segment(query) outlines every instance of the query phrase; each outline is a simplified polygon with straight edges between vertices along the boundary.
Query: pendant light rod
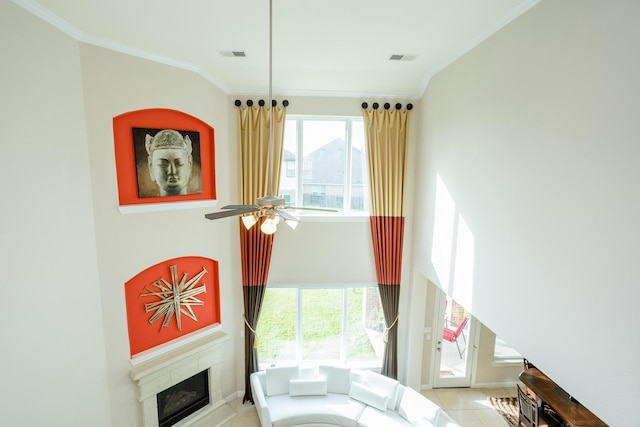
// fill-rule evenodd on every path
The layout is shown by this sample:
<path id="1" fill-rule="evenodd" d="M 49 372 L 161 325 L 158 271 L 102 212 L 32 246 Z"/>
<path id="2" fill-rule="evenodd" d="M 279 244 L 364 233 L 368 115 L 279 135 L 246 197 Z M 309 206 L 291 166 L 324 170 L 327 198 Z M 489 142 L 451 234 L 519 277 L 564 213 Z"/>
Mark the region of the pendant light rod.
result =
<path id="1" fill-rule="evenodd" d="M 268 156 L 268 195 L 273 196 L 273 142 L 273 114 L 272 91 L 272 0 L 269 0 L 269 39 L 268 64 L 269 68 L 268 73 L 269 84 L 268 91 L 268 100 L 269 122 Z"/>

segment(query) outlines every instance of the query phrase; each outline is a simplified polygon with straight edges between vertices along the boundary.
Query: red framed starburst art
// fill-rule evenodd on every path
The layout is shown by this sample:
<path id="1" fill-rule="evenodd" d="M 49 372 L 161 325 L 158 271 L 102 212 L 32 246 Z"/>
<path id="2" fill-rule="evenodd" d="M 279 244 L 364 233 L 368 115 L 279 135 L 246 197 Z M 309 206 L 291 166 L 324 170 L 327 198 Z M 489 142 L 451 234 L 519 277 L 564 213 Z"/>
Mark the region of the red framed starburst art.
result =
<path id="1" fill-rule="evenodd" d="M 180 257 L 161 262 L 144 270 L 125 283 L 125 293 L 130 350 L 132 357 L 148 350 L 204 328 L 220 323 L 220 306 L 218 265 L 217 261 L 202 257 Z"/>

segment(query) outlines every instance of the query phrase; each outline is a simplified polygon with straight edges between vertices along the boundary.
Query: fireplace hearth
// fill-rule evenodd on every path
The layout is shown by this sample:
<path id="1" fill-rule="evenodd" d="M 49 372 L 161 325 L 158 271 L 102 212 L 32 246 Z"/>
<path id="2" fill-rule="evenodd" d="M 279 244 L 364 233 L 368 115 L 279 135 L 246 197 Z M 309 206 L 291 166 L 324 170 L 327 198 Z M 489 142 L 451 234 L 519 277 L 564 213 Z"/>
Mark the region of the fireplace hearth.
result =
<path id="1" fill-rule="evenodd" d="M 220 426 L 232 419 L 236 414 L 226 403 L 222 395 L 221 379 L 222 375 L 222 361 L 221 344 L 229 339 L 225 333 L 218 331 L 137 364 L 131 371 L 130 376 L 138 385 L 138 400 L 141 405 L 142 427 L 166 427 L 170 426 L 181 427 Z"/>

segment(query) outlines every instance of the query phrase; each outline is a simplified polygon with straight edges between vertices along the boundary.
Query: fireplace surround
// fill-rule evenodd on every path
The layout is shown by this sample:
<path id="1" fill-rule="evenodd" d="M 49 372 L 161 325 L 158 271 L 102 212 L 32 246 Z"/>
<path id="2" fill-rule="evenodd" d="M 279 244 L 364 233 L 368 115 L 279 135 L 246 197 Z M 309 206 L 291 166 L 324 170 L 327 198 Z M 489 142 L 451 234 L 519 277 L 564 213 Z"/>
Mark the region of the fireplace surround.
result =
<path id="1" fill-rule="evenodd" d="M 235 412 L 226 403 L 222 395 L 221 383 L 222 365 L 221 344 L 229 339 L 227 335 L 219 330 L 203 337 L 145 361 L 132 368 L 130 375 L 138 386 L 138 400 L 141 404 L 143 420 L 143 427 L 159 427 L 157 395 L 175 385 L 205 370 L 208 370 L 209 403 L 194 413 L 174 424 L 179 427 L 220 426 L 235 416 Z"/>

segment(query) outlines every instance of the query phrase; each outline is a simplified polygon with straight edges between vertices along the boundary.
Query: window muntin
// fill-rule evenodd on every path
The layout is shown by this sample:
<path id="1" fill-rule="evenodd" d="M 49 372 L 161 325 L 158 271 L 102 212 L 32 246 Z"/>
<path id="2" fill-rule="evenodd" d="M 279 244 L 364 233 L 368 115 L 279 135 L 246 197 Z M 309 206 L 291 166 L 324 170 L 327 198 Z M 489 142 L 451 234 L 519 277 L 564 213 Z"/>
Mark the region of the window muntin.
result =
<path id="1" fill-rule="evenodd" d="M 270 285 L 266 289 L 259 321 L 257 326 L 259 362 L 263 364 L 280 363 L 299 363 L 303 361 L 315 361 L 338 362 L 360 366 L 379 367 L 382 359 L 384 323 L 378 288 L 375 284 L 359 285 L 325 285 L 317 284 L 300 286 L 290 285 Z"/>
<path id="2" fill-rule="evenodd" d="M 286 119 L 284 135 L 283 169 L 286 173 L 281 174 L 280 189 L 280 196 L 295 206 L 336 209 L 341 213 L 356 213 L 367 214 L 369 206 L 369 196 L 365 146 L 364 124 L 362 118 L 348 117 L 325 117 L 293 116 Z"/>

